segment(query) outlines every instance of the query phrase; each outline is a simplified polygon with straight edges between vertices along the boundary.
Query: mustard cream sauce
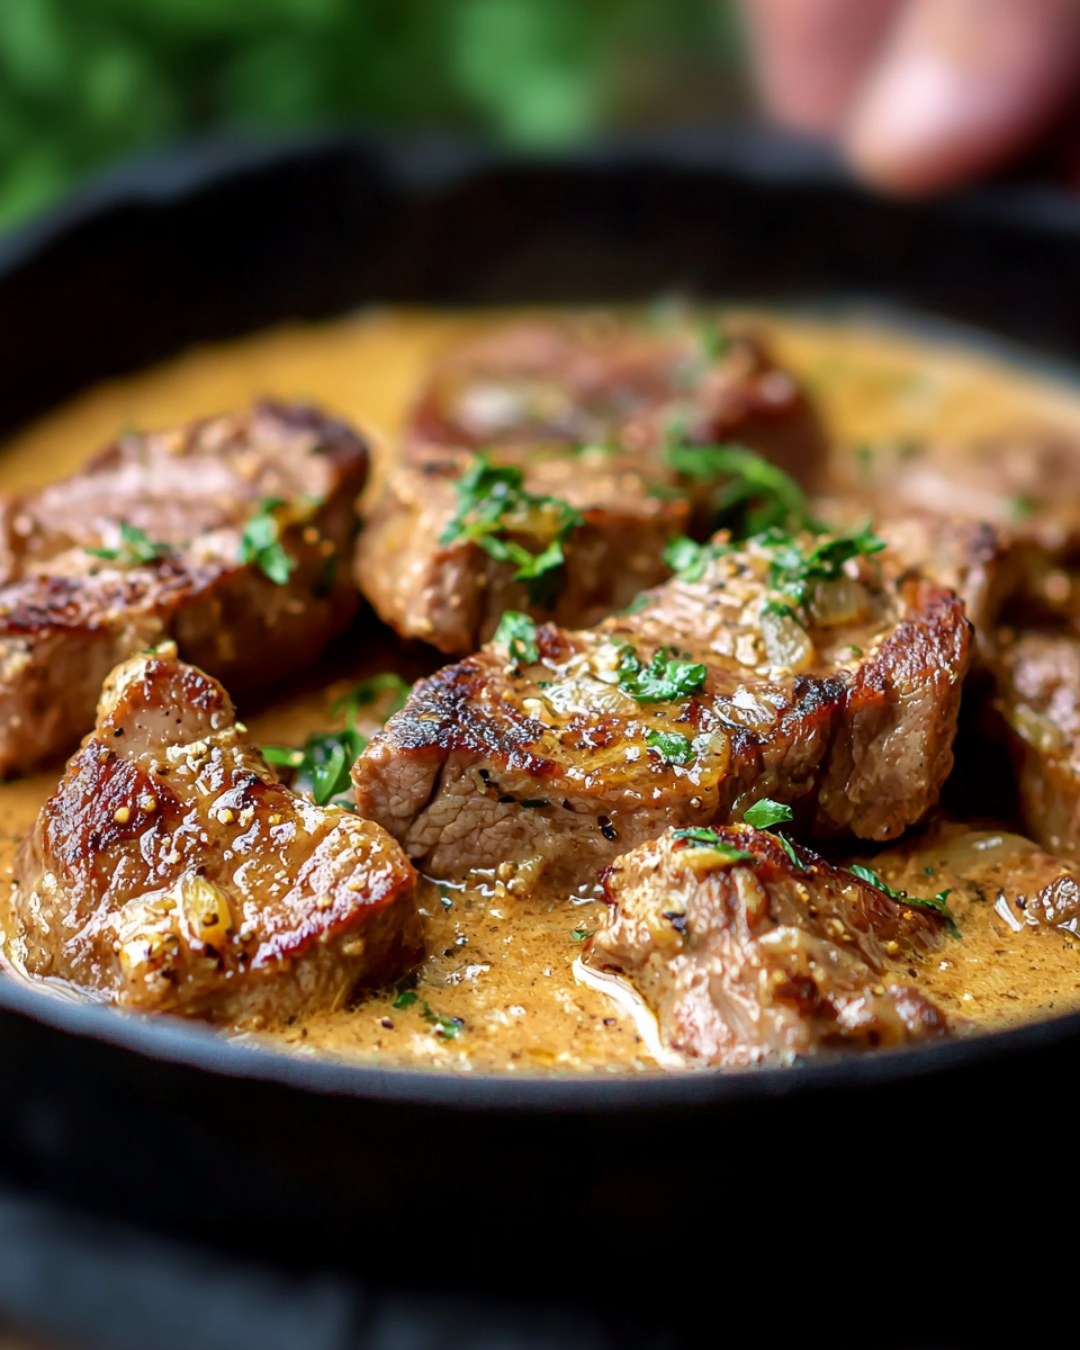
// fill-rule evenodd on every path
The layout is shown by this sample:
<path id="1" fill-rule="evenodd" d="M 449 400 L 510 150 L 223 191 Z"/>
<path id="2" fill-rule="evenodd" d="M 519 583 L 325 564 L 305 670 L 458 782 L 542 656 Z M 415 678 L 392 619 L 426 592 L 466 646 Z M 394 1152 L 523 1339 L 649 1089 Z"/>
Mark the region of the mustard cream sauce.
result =
<path id="1" fill-rule="evenodd" d="M 627 988 L 583 975 L 580 959 L 586 935 L 598 925 L 598 901 L 557 895 L 495 871 L 460 887 L 423 882 L 420 895 L 429 955 L 411 983 L 259 1037 L 303 1054 L 331 1054 L 390 1064 L 488 1071 L 659 1071 L 673 1061 L 659 1050 L 647 1013 Z M 371 492 L 376 491 L 412 394 L 432 357 L 457 338 L 506 314 L 371 310 L 330 323 L 285 326 L 238 341 L 198 348 L 158 367 L 90 389 L 11 438 L 0 456 L 0 490 L 32 486 L 68 473 L 124 428 L 161 426 L 232 408 L 261 395 L 310 398 L 356 422 L 374 441 L 377 459 Z M 818 400 L 839 456 L 869 442 L 931 436 L 942 443 L 1045 426 L 1080 436 L 1080 392 L 961 341 L 932 341 L 859 318 L 830 321 L 756 313 L 751 321 Z M 1031 845 L 1009 833 L 949 824 L 877 855 L 871 862 L 885 880 L 919 894 L 947 889 L 962 938 L 944 936 L 937 948 L 907 973 L 952 1015 L 973 1026 L 997 1027 L 1080 1007 L 1080 948 L 1070 932 L 1034 929 L 1017 918 L 1017 878 L 1033 871 L 1045 885 L 1047 865 L 1025 866 Z M 439 662 L 402 647 L 372 621 L 340 642 L 321 667 L 240 711 L 261 743 L 301 743 L 309 732 L 334 726 L 329 710 L 334 698 L 362 676 L 393 668 L 411 680 Z M 56 770 L 0 785 L 0 867 L 10 879 L 18 843 L 58 777 Z"/>

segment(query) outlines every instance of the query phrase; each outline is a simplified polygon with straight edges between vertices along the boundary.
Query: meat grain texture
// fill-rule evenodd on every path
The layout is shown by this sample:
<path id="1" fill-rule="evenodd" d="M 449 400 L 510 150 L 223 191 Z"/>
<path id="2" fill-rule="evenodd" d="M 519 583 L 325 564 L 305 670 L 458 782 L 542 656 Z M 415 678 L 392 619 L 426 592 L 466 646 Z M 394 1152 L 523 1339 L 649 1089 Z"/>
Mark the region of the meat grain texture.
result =
<path id="1" fill-rule="evenodd" d="M 358 601 L 347 569 L 356 530 L 355 500 L 368 475 L 368 447 L 350 428 L 305 405 L 262 402 L 243 413 L 212 418 L 172 431 L 126 434 L 65 481 L 5 500 L 0 518 L 0 774 L 20 773 L 69 750 L 90 727 L 103 680 L 117 662 L 168 637 L 176 640 L 182 655 L 239 689 L 258 687 L 315 660 L 327 642 L 348 624 Z M 280 548 L 277 565 L 253 553 L 260 545 Z M 244 544 L 253 517 L 262 517 L 263 534 Z"/>
<path id="2" fill-rule="evenodd" d="M 774 612 L 776 549 L 762 540 L 731 548 L 722 536 L 694 568 L 644 596 L 641 609 L 581 632 L 541 626 L 532 653 L 497 643 L 417 684 L 408 702 L 353 766 L 358 810 L 386 827 L 424 870 L 448 879 L 505 862 L 537 864 L 562 885 L 589 886 L 612 858 L 674 826 L 695 826 L 735 820 L 760 797 L 791 804 L 799 830 L 818 838 L 849 833 L 874 841 L 895 838 L 932 808 L 951 766 L 961 688 L 970 657 L 970 625 L 955 594 L 893 568 L 888 553 L 850 560 L 840 576 L 816 590 L 801 621 Z M 803 557 L 822 544 L 821 538 L 802 539 Z"/>
<path id="3" fill-rule="evenodd" d="M 727 337 L 701 325 L 658 333 L 633 320 L 538 320 L 499 328 L 458 344 L 436 364 L 412 414 L 401 457 L 358 543 L 355 577 L 380 617 L 405 636 L 420 638 L 451 655 L 467 654 L 492 635 L 501 613 L 509 607 L 571 627 L 593 624 L 669 574 L 661 555 L 674 534 L 707 534 L 727 480 L 694 451 L 704 445 L 738 441 L 783 466 L 802 482 L 813 481 L 824 446 L 816 415 L 791 376 L 777 367 L 762 347 L 748 337 Z M 479 541 L 451 528 L 464 485 L 480 451 L 521 474 L 523 492 L 507 510 L 502 537 L 535 556 L 560 541 L 565 559 L 543 593 L 516 578 L 519 566 L 490 554 Z M 561 536 L 552 498 L 573 511 L 577 523 Z"/>
<path id="4" fill-rule="evenodd" d="M 183 1014 L 238 1026 L 268 1026 L 343 1003 L 360 984 L 391 979 L 419 955 L 421 938 L 413 868 L 386 832 L 342 808 L 317 806 L 281 785 L 253 745 L 220 684 L 165 650 L 131 659 L 112 673 L 102 695 L 96 727 L 73 758 L 19 851 L 9 960 L 34 977 L 68 982 L 88 993 L 137 1011 Z"/>
<path id="5" fill-rule="evenodd" d="M 997 708 L 1002 717 L 1017 776 L 1021 814 L 1027 831 L 1046 849 L 1080 862 L 1080 638 L 1058 630 L 999 633 L 996 671 L 998 678 Z"/>
<path id="6" fill-rule="evenodd" d="M 941 918 L 889 898 L 871 884 L 799 847 L 789 854 L 774 836 L 745 826 L 726 826 L 712 832 L 712 840 L 680 838 L 673 830 L 619 858 L 605 873 L 603 891 L 609 913 L 590 941 L 587 964 L 628 977 L 656 1016 L 662 1042 L 691 1062 L 724 1067 L 788 1061 L 829 1049 L 864 1050 L 943 1036 L 949 1028 L 945 1015 L 901 973 L 904 960 L 933 948 L 944 926 Z"/>

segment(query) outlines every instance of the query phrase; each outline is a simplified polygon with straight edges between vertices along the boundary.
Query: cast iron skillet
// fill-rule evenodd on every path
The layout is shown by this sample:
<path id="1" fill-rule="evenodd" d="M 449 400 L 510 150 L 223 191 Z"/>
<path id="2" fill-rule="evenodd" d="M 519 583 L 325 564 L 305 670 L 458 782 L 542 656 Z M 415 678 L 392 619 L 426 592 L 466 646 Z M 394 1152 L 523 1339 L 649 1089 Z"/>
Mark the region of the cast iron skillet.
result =
<path id="1" fill-rule="evenodd" d="M 983 1038 L 778 1072 L 590 1079 L 453 1076 L 346 1066 L 229 1045 L 203 1027 L 124 1016 L 0 981 L 0 1168 L 9 1179 L 80 1204 L 184 1233 L 306 1259 L 314 1252 L 366 1271 L 408 1267 L 427 1279 L 457 1281 L 495 1262 L 522 1287 L 564 1270 L 567 1291 L 583 1261 L 603 1260 L 612 1280 L 646 1250 L 652 1267 L 636 1293 L 678 1298 L 692 1268 L 743 1281 L 776 1249 L 826 1275 L 842 1244 L 847 1259 L 891 1263 L 893 1279 L 920 1264 L 940 1216 L 987 1235 L 1002 1204 L 1022 1193 L 1023 1160 L 1052 1136 L 1058 1084 L 1080 1054 L 1080 1015 Z M 323 316 L 372 301 L 460 304 L 645 298 L 676 287 L 706 296 L 792 301 L 855 296 L 975 325 L 1061 359 L 1080 358 L 1080 212 L 1053 192 L 1020 188 L 915 208 L 870 199 L 827 163 L 782 143 L 714 133 L 613 146 L 562 162 L 509 163 L 465 145 L 337 137 L 273 147 L 216 143 L 122 172 L 0 248 L 0 426 L 7 429 L 95 380 L 150 363 L 194 341 L 242 333 L 289 316 Z M 704 1217 L 706 1247 L 686 1235 Z"/>

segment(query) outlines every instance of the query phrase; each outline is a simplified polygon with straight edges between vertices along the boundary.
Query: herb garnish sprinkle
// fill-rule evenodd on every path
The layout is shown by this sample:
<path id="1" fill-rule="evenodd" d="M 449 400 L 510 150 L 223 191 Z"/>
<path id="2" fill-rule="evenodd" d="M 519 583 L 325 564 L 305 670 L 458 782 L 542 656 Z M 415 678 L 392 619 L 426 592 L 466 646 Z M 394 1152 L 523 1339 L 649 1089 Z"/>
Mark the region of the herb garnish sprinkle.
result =
<path id="1" fill-rule="evenodd" d="M 118 561 L 126 565 L 143 565 L 154 561 L 171 552 L 170 544 L 151 541 L 144 530 L 123 521 L 119 523 L 120 543 L 117 548 L 95 547 L 86 547 L 85 552 L 95 557 L 112 561 Z"/>
<path id="2" fill-rule="evenodd" d="M 703 827 L 676 829 L 673 833 L 674 838 L 685 845 L 698 849 L 705 849 L 716 856 L 716 861 L 724 866 L 744 861 L 756 861 L 753 853 L 738 848 L 725 842 L 714 829 Z"/>
<path id="3" fill-rule="evenodd" d="M 310 734 L 301 748 L 273 745 L 262 746 L 262 753 L 267 762 L 294 771 L 292 786 L 296 791 L 309 793 L 318 806 L 337 805 L 351 809 L 351 767 L 368 743 L 368 738 L 355 726 L 358 710 L 389 696 L 382 710 L 382 721 L 386 720 L 403 706 L 409 690 L 407 683 L 396 674 L 382 673 L 362 681 L 331 705 L 331 715 L 346 717 L 346 726 L 340 730 Z"/>
<path id="4" fill-rule="evenodd" d="M 647 748 L 656 752 L 664 763 L 682 765 L 692 762 L 696 754 L 692 739 L 680 733 L 651 730 L 646 733 L 645 739 Z"/>
<path id="5" fill-rule="evenodd" d="M 715 526 L 725 525 L 737 539 L 752 536 L 773 528 L 821 532 L 822 527 L 811 517 L 803 489 L 785 471 L 748 448 L 737 444 L 697 445 L 670 443 L 665 447 L 665 457 L 670 467 L 683 477 L 700 480 L 724 480 L 711 501 Z"/>
<path id="6" fill-rule="evenodd" d="M 879 874 L 867 866 L 855 863 L 848 870 L 857 877 L 873 886 L 891 899 L 901 904 L 933 911 L 946 919 L 954 935 L 958 935 L 958 930 L 947 903 L 952 888 L 944 889 L 931 897 L 912 896 L 905 891 L 895 889 L 882 879 Z"/>
<path id="7" fill-rule="evenodd" d="M 297 565 L 295 560 L 285 551 L 280 542 L 280 524 L 276 512 L 287 504 L 280 499 L 269 497 L 260 501 L 254 514 L 248 519 L 242 534 L 239 552 L 239 560 L 244 563 L 253 563 L 276 585 L 285 585 Z"/>
<path id="8" fill-rule="evenodd" d="M 458 504 L 456 512 L 438 538 L 442 546 L 461 541 L 474 542 L 496 561 L 514 564 L 514 579 L 524 581 L 529 598 L 535 603 L 548 605 L 557 593 L 564 558 L 563 543 L 572 530 L 584 523 L 581 514 L 566 501 L 552 496 L 534 494 L 525 489 L 523 470 L 513 466 L 496 466 L 481 452 L 457 484 Z M 546 541 L 535 554 L 508 534 L 526 534 Z"/>
<path id="9" fill-rule="evenodd" d="M 695 663 L 677 658 L 670 648 L 662 647 L 657 650 L 648 666 L 644 666 L 632 648 L 627 645 L 622 650 L 619 666 L 618 681 L 620 688 L 641 703 L 669 701 L 687 696 L 700 690 L 705 683 L 706 669 L 705 664 Z"/>
<path id="10" fill-rule="evenodd" d="M 768 798 L 761 798 L 743 813 L 743 821 L 755 828 L 771 832 L 784 850 L 789 859 L 798 870 L 805 871 L 805 865 L 800 858 L 791 842 L 784 833 L 773 829 L 774 825 L 789 822 L 793 819 L 793 812 L 790 806 Z"/>
<path id="11" fill-rule="evenodd" d="M 503 613 L 492 640 L 505 645 L 512 662 L 516 665 L 530 665 L 539 661 L 539 649 L 537 643 L 537 628 L 535 622 L 527 615 L 518 611 L 508 610 Z"/>

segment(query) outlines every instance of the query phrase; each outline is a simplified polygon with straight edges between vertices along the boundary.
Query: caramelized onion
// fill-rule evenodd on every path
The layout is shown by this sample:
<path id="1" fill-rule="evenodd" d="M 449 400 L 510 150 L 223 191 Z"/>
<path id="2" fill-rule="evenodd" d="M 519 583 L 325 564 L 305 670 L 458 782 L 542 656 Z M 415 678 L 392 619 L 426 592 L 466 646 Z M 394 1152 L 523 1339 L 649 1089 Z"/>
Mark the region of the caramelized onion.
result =
<path id="1" fill-rule="evenodd" d="M 785 668 L 797 673 L 806 669 L 812 664 L 816 651 L 808 634 L 792 615 L 766 610 L 761 616 L 761 631 L 768 659 L 773 666 Z"/>

